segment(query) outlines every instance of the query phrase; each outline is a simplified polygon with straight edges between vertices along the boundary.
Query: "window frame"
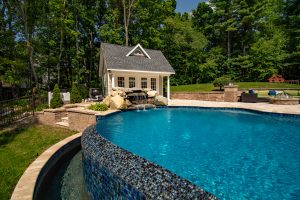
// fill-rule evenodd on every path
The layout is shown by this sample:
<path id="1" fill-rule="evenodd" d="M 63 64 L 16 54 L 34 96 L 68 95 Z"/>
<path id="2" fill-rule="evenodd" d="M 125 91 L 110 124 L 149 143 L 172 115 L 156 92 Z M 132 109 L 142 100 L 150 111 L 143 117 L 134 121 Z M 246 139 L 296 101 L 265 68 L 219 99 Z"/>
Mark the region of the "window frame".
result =
<path id="1" fill-rule="evenodd" d="M 143 77 L 141 79 L 141 88 L 144 89 L 148 88 L 148 83 L 146 82 L 148 82 L 147 78 Z M 145 84 L 145 85 L 144 86 L 144 84 Z"/>
<path id="2" fill-rule="evenodd" d="M 124 88 L 125 86 L 125 77 L 119 76 L 121 77 L 117 77 L 117 86 L 120 87 Z M 121 86 L 122 85 L 124 86 Z"/>
<path id="3" fill-rule="evenodd" d="M 157 78 L 151 78 L 150 85 L 152 90 L 156 91 L 157 89 Z"/>
<path id="4" fill-rule="evenodd" d="M 129 88 L 135 88 L 136 86 L 136 78 L 134 77 L 130 77 L 128 78 L 129 84 Z M 133 82 L 132 83 L 132 81 L 133 81 Z M 132 84 L 134 85 L 131 85 Z"/>

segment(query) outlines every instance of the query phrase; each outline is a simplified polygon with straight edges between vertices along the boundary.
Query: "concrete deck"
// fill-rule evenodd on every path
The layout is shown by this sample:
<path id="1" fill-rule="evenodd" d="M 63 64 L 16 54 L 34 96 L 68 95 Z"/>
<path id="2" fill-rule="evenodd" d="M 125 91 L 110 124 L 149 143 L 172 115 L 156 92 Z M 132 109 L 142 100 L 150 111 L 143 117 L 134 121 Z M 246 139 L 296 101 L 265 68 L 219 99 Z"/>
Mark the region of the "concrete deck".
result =
<path id="1" fill-rule="evenodd" d="M 204 107 L 225 108 L 239 108 L 253 110 L 267 112 L 279 113 L 284 114 L 295 114 L 300 115 L 300 105 L 277 105 L 266 103 L 252 103 L 232 102 L 219 102 L 207 101 L 189 100 L 185 100 L 173 99 L 169 101 L 169 106 L 189 106 Z"/>
<path id="2" fill-rule="evenodd" d="M 32 200 L 33 198 L 34 190 L 36 182 L 36 181 L 41 170 L 46 163 L 54 153 L 66 144 L 75 139 L 79 137 L 81 137 L 82 133 L 78 133 L 78 134 L 73 135 L 59 142 L 52 146 L 39 156 L 26 170 L 18 182 L 11 197 L 11 200 Z"/>

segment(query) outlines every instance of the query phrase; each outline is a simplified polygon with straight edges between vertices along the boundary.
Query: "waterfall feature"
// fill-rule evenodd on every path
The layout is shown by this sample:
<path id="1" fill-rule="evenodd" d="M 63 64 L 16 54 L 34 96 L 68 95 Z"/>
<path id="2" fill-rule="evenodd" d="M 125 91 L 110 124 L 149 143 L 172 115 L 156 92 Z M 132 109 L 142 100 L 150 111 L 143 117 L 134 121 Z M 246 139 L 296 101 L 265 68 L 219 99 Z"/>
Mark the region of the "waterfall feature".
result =
<path id="1" fill-rule="evenodd" d="M 146 93 L 144 91 L 140 90 L 135 90 L 135 91 L 128 93 L 126 93 L 127 99 L 133 104 L 127 109 L 135 109 L 139 111 L 144 111 L 149 108 L 155 108 L 156 106 L 152 104 L 148 103 L 148 97 Z"/>
<path id="2" fill-rule="evenodd" d="M 135 93 L 131 93 L 127 94 L 127 97 L 132 104 L 137 104 L 135 105 L 142 104 L 147 104 L 147 95 L 143 92 L 133 92 Z"/>

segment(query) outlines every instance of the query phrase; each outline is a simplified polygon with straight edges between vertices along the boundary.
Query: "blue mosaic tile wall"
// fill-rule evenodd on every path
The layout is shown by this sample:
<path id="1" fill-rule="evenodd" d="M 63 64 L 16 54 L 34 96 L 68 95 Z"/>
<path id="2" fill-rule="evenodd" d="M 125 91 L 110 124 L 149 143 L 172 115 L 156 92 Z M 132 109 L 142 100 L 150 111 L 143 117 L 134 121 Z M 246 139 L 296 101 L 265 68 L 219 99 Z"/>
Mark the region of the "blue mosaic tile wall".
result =
<path id="1" fill-rule="evenodd" d="M 191 199 L 216 200 L 216 197 L 200 188 L 190 182 L 163 168 L 149 161 L 115 145 L 98 134 L 94 125 L 87 128 L 83 133 L 81 142 L 83 155 L 83 165 L 84 177 L 87 189 L 91 199 L 139 199 L 154 199 L 156 200 Z"/>
<path id="2" fill-rule="evenodd" d="M 135 199 L 140 200 L 145 199 L 144 195 L 129 184 L 128 184 L 120 178 L 109 171 L 109 170 L 99 163 L 87 156 L 83 161 L 85 181 L 89 194 L 92 199 Z"/>

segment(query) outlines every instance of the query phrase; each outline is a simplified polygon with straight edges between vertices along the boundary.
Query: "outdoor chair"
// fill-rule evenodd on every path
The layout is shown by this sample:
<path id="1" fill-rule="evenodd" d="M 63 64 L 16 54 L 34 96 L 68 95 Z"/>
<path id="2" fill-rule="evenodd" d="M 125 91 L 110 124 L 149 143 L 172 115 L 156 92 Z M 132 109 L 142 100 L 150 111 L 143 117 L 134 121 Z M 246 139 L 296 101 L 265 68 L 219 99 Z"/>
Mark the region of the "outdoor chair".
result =
<path id="1" fill-rule="evenodd" d="M 242 93 L 241 96 L 241 102 L 250 103 L 257 103 L 258 101 L 258 95 L 254 93 L 250 94 L 252 93 Z"/>

